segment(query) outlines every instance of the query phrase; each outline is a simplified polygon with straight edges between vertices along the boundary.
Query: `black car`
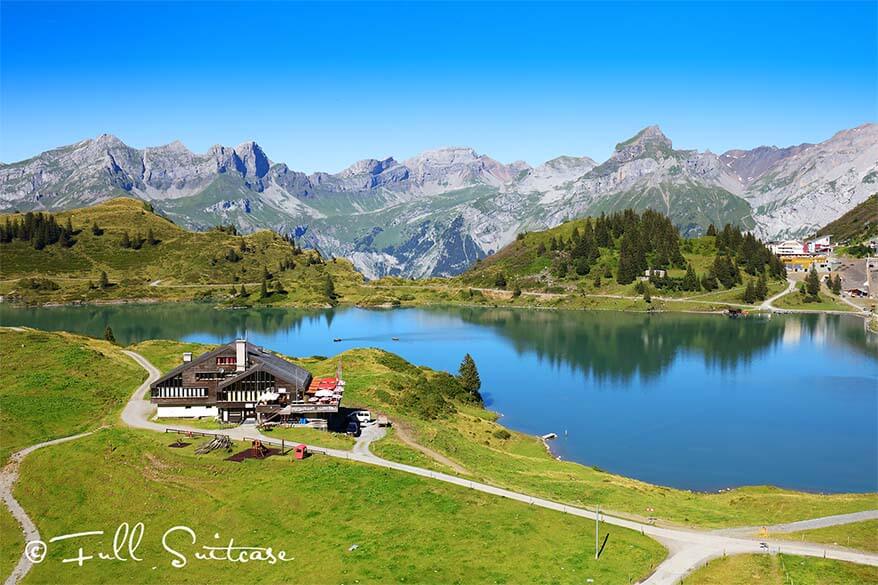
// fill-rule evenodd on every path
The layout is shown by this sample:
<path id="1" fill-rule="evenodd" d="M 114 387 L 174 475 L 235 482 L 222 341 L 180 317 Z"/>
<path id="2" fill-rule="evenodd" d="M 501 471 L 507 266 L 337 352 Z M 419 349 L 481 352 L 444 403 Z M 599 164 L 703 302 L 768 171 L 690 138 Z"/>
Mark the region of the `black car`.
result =
<path id="1" fill-rule="evenodd" d="M 355 420 L 349 420 L 346 429 L 346 433 L 357 438 L 360 434 L 360 427 L 359 423 Z"/>

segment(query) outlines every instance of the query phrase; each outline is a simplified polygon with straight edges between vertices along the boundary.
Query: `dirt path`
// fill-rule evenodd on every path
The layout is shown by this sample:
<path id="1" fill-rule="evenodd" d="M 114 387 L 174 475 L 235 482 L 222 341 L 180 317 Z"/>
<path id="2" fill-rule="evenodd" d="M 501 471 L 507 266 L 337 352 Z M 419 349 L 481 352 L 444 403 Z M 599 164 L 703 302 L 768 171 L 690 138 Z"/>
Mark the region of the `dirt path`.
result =
<path id="1" fill-rule="evenodd" d="M 458 463 L 439 453 L 431 449 L 416 442 L 411 435 L 409 430 L 403 426 L 397 424 L 395 427 L 396 436 L 406 445 L 422 453 L 435 461 L 452 469 L 456 472 L 463 475 L 471 475 L 467 469 Z"/>
<path id="2" fill-rule="evenodd" d="M 13 495 L 13 489 L 19 475 L 19 468 L 22 461 L 27 455 L 41 448 L 74 440 L 91 435 L 95 430 L 44 442 L 23 449 L 13 454 L 8 462 L 0 471 L 0 497 L 20 526 L 24 535 L 26 543 L 40 540 L 40 534 L 36 526 Z M 29 572 L 33 564 L 27 555 L 27 546 L 22 552 L 18 562 L 11 573 L 5 581 L 5 585 L 15 585 Z"/>

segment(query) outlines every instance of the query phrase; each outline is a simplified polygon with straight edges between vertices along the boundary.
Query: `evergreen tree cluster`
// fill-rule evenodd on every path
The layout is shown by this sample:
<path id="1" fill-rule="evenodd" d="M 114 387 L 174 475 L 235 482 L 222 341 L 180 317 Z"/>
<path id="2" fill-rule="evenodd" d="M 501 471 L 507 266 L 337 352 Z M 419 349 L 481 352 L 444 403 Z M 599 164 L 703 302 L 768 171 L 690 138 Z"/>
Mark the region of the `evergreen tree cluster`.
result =
<path id="1" fill-rule="evenodd" d="M 146 244 L 153 246 L 157 245 L 161 242 L 154 236 L 154 231 L 150 228 L 147 233 L 146 237 L 142 236 L 140 232 L 137 232 L 132 238 L 129 234 L 127 230 L 123 231 L 122 235 L 119 242 L 119 246 L 124 249 L 130 249 L 139 250 Z"/>
<path id="2" fill-rule="evenodd" d="M 585 220 L 582 231 L 576 226 L 568 241 L 563 236 L 550 238 L 548 250 L 542 242 L 536 250 L 539 255 L 551 254 L 553 259 L 553 272 L 556 277 L 563 278 L 572 271 L 579 276 L 588 275 L 599 258 L 601 248 L 618 248 L 620 256 L 617 280 L 623 284 L 631 283 L 648 268 L 667 268 L 673 266 L 686 266 L 680 248 L 680 237 L 670 218 L 654 210 L 646 210 L 639 214 L 631 209 Z"/>
<path id="3" fill-rule="evenodd" d="M 58 243 L 64 247 L 71 247 L 77 242 L 74 238 L 75 232 L 69 218 L 64 226 L 60 226 L 53 214 L 38 212 L 28 212 L 20 218 L 11 219 L 7 217 L 4 223 L 0 228 L 0 243 L 9 243 L 15 240 L 30 242 L 35 249 L 41 250 L 47 246 Z"/>
<path id="4" fill-rule="evenodd" d="M 785 267 L 779 257 L 775 255 L 758 239 L 752 233 L 742 233 L 740 229 L 727 223 L 720 232 L 712 224 L 708 230 L 708 236 L 712 232 L 716 234 L 715 244 L 718 255 L 726 255 L 735 259 L 738 266 L 750 275 L 755 276 L 767 272 L 769 277 L 780 279 L 786 278 Z"/>

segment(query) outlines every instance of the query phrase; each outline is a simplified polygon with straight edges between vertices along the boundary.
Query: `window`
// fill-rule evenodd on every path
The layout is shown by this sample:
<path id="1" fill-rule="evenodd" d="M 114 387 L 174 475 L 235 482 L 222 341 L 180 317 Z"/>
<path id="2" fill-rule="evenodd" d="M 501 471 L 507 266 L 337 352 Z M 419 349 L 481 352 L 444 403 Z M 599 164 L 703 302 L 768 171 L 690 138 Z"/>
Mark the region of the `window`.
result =
<path id="1" fill-rule="evenodd" d="M 196 372 L 195 376 L 196 380 L 200 381 L 209 380 L 218 380 L 223 378 L 224 374 L 217 372 Z"/>
<path id="2" fill-rule="evenodd" d="M 216 365 L 236 365 L 236 357 L 232 356 L 233 357 L 216 357 Z"/>

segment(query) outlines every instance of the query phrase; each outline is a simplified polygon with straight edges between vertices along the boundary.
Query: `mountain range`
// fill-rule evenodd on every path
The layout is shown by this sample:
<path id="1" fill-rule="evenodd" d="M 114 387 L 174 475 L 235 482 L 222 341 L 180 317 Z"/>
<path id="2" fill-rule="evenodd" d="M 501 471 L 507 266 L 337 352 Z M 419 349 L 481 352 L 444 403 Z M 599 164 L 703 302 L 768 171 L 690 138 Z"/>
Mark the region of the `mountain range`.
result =
<path id="1" fill-rule="evenodd" d="M 561 156 L 534 167 L 520 161 L 505 165 L 470 148 L 445 148 L 427 151 L 401 162 L 392 158 L 362 160 L 335 174 L 320 172 L 307 174 L 270 160 L 260 146 L 251 140 L 234 148 L 216 145 L 203 154 L 192 153 L 180 142 L 137 150 L 108 134 L 51 150 L 26 160 L 0 166 L 0 210 L 61 210 L 88 205 L 125 194 L 151 202 L 155 209 L 183 226 L 202 230 L 221 223 L 234 225 L 244 232 L 264 227 L 295 236 L 304 244 L 331 255 L 348 257 L 369 279 L 391 274 L 418 277 L 456 274 L 513 240 L 519 232 L 555 226 L 568 219 L 626 208 L 653 208 L 668 214 L 684 235 L 699 235 L 711 224 L 738 224 L 768 239 L 807 235 L 878 192 L 878 124 L 867 124 L 843 131 L 818 144 L 734 150 L 718 155 L 708 151 L 678 150 L 657 126 L 649 126 L 616 147 L 610 158 L 600 164 L 587 157 Z"/>

